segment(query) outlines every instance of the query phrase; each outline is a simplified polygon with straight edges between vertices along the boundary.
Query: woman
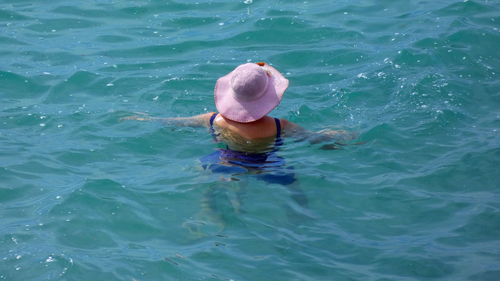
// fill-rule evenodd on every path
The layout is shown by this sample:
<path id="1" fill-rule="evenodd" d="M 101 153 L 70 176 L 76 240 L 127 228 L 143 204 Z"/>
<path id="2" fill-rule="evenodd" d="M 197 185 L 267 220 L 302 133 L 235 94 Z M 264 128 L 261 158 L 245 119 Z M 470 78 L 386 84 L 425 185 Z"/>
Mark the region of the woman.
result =
<path id="1" fill-rule="evenodd" d="M 233 175 L 250 172 L 256 174 L 258 178 L 270 183 L 290 184 L 295 181 L 295 177 L 289 170 L 284 168 L 284 161 L 274 153 L 282 142 L 281 138 L 291 136 L 309 140 L 312 144 L 329 140 L 348 140 L 354 137 L 344 131 L 325 130 L 318 132 L 307 131 L 298 125 L 285 119 L 274 118 L 267 115 L 278 106 L 287 87 L 289 82 L 280 72 L 273 67 L 263 62 L 257 63 L 247 63 L 239 66 L 231 72 L 217 80 L 214 93 L 216 107 L 218 111 L 189 117 L 163 118 L 144 116 L 130 116 L 123 119 L 144 121 L 157 120 L 167 124 L 196 127 L 201 126 L 209 127 L 216 141 L 225 144 L 225 147 L 201 159 L 204 168 L 217 172 Z M 322 148 L 337 148 L 334 144 Z"/>

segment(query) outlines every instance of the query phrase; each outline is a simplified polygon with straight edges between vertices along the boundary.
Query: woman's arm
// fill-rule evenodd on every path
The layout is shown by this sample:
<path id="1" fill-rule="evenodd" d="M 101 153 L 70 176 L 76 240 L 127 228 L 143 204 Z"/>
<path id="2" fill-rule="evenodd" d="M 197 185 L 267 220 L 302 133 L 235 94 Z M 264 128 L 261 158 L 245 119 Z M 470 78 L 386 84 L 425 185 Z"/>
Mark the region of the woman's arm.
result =
<path id="1" fill-rule="evenodd" d="M 213 114 L 213 112 L 209 113 L 193 116 L 189 117 L 168 117 L 164 118 L 160 117 L 152 117 L 146 114 L 142 113 L 138 113 L 138 115 L 129 116 L 121 118 L 121 120 L 126 120 L 149 121 L 158 121 L 166 125 L 182 126 L 195 127 L 210 127 L 210 118 Z"/>
<path id="2" fill-rule="evenodd" d="M 283 136 L 296 138 L 300 140 L 306 140 L 313 144 L 330 141 L 334 141 L 338 144 L 345 143 L 353 140 L 357 137 L 356 134 L 352 133 L 342 130 L 336 130 L 326 129 L 316 132 L 311 131 L 304 128 L 294 123 L 284 119 L 281 119 L 283 128 Z"/>

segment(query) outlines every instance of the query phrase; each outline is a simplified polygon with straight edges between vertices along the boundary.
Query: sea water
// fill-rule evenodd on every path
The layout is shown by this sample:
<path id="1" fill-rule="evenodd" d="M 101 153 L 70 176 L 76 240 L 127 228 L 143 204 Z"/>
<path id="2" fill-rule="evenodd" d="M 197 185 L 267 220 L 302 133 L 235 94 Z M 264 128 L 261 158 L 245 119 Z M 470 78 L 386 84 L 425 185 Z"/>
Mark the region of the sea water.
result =
<path id="1" fill-rule="evenodd" d="M 236 1 L 222 0 L 52 1 L 4 0 L 0 2 L 0 280 L 448 280 L 500 280 L 500 67 L 500 2 L 495 0 L 382 0 Z M 215 174 L 202 169 L 199 159 L 217 149 L 207 129 L 172 127 L 153 122 L 119 121 L 123 117 L 141 112 L 160 117 L 188 116 L 214 111 L 213 92 L 215 81 L 241 63 L 262 61 L 272 64 L 291 81 L 281 104 L 271 115 L 288 119 L 310 130 L 342 129 L 359 135 L 351 145 L 312 144 L 288 138 L 278 152 L 298 179 L 294 188 L 260 181 L 251 173 L 236 176 Z"/>

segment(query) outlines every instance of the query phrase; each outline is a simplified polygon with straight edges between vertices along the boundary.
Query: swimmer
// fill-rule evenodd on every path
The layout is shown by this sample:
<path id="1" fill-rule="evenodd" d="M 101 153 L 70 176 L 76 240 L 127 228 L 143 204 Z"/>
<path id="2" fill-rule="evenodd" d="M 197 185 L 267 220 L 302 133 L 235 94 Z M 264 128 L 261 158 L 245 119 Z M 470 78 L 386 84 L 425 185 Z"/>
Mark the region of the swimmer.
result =
<path id="1" fill-rule="evenodd" d="M 198 217 L 203 218 L 207 216 L 222 229 L 225 225 L 223 219 L 227 214 L 220 213 L 221 208 L 216 206 L 221 193 L 227 193 L 233 210 L 237 214 L 241 206 L 240 196 L 248 182 L 240 180 L 240 176 L 251 175 L 258 179 L 268 183 L 286 186 L 294 202 L 307 210 L 308 199 L 300 187 L 296 178 L 293 167 L 288 167 L 283 158 L 276 153 L 284 137 L 291 137 L 309 141 L 312 144 L 329 141 L 334 142 L 321 148 L 326 149 L 338 149 L 339 145 L 353 139 L 353 135 L 345 131 L 327 130 L 313 132 L 285 119 L 274 118 L 267 115 L 278 106 L 290 82 L 277 70 L 265 62 L 247 63 L 239 66 L 228 74 L 217 80 L 214 93 L 216 107 L 218 111 L 189 117 L 162 118 L 158 117 L 152 117 L 142 113 L 122 118 L 122 120 L 159 121 L 167 125 L 198 127 L 207 127 L 216 141 L 225 146 L 199 159 L 204 169 L 223 175 L 222 181 L 215 182 L 210 187 L 205 189 L 202 211 Z M 186 227 L 193 233 L 200 233 L 198 222 L 186 222 Z M 287 206 L 289 217 L 297 218 L 292 208 Z"/>
<path id="2" fill-rule="evenodd" d="M 122 118 L 122 120 L 159 121 L 167 125 L 198 127 L 208 127 L 219 142 L 226 143 L 228 150 L 249 153 L 259 153 L 271 150 L 276 144 L 281 142 L 281 137 L 291 137 L 309 141 L 312 144 L 333 140 L 334 144 L 324 145 L 322 149 L 335 149 L 356 137 L 352 134 L 342 130 L 333 130 L 327 129 L 317 132 L 313 132 L 285 119 L 274 118 L 267 115 L 278 106 L 289 83 L 287 79 L 277 70 L 268 64 L 261 62 L 258 63 L 247 63 L 239 66 L 231 72 L 217 80 L 214 94 L 216 107 L 218 111 L 189 117 L 181 117 L 167 118 L 153 117 L 140 113 L 136 115 Z"/>

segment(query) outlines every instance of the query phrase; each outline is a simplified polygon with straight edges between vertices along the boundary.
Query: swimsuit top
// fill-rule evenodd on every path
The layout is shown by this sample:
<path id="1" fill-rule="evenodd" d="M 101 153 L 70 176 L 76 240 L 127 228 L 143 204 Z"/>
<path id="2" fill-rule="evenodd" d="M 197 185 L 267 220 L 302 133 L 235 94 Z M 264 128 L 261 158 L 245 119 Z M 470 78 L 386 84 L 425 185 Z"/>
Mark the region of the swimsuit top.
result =
<path id="1" fill-rule="evenodd" d="M 281 126 L 280 119 L 276 118 L 273 118 L 275 122 L 277 131 L 276 136 L 275 143 L 275 147 L 282 145 L 281 132 Z M 214 113 L 210 118 L 210 131 L 214 138 L 216 137 L 214 128 L 213 127 L 215 117 L 219 114 L 218 113 Z"/>

